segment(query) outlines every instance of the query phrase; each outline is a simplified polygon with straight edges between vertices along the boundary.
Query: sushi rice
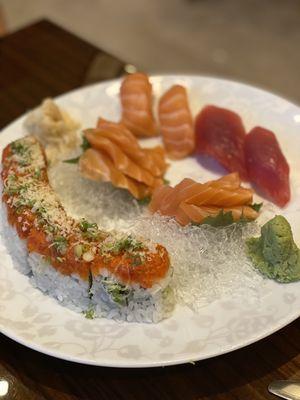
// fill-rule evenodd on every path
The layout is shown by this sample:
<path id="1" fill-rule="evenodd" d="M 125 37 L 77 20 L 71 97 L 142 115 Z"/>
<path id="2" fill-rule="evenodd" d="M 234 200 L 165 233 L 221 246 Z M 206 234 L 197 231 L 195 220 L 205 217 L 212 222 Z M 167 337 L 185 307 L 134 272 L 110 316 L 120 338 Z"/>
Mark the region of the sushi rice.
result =
<path id="1" fill-rule="evenodd" d="M 155 323 L 169 316 L 173 311 L 175 300 L 173 292 L 169 285 L 173 268 L 169 267 L 164 277 L 157 280 L 146 288 L 135 281 L 126 284 L 110 271 L 104 267 L 97 273 L 90 272 L 90 279 L 83 279 L 78 273 L 66 274 L 61 273 L 59 269 L 52 266 L 50 258 L 32 251 L 28 253 L 27 244 L 27 239 L 20 238 L 15 228 L 8 223 L 7 210 L 3 201 L 1 207 L 1 233 L 8 251 L 11 255 L 14 267 L 21 273 L 27 275 L 33 285 L 47 295 L 53 297 L 62 305 L 74 311 L 83 313 L 88 318 L 102 317 L 119 321 Z M 26 137 L 14 143 L 31 146 L 32 152 L 37 151 L 37 141 L 31 137 Z M 154 252 L 156 246 L 150 243 L 145 246 Z M 59 207 L 59 203 L 54 201 L 55 207 Z M 48 191 L 52 191 L 50 186 Z"/>

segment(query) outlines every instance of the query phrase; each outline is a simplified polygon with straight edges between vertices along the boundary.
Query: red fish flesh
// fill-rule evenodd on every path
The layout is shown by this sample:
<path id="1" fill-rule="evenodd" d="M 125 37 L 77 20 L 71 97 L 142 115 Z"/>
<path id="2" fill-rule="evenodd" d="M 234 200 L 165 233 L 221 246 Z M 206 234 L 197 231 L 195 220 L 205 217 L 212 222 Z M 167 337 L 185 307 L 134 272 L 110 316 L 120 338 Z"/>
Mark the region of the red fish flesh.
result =
<path id="1" fill-rule="evenodd" d="M 195 128 L 196 138 L 196 152 L 202 154 L 206 154 L 214 158 L 230 172 L 238 172 L 240 176 L 243 180 L 247 180 L 247 172 L 245 164 L 244 151 L 244 143 L 246 133 L 241 119 L 238 114 L 226 109 L 210 105 L 205 107 L 198 115 L 196 118 Z"/>
<path id="2" fill-rule="evenodd" d="M 286 205 L 290 198 L 289 170 L 289 166 L 281 150 L 278 142 L 273 132 L 261 127 L 256 127 L 246 136 L 245 143 L 245 152 L 246 164 L 249 178 L 254 184 L 276 204 L 282 207 Z"/>

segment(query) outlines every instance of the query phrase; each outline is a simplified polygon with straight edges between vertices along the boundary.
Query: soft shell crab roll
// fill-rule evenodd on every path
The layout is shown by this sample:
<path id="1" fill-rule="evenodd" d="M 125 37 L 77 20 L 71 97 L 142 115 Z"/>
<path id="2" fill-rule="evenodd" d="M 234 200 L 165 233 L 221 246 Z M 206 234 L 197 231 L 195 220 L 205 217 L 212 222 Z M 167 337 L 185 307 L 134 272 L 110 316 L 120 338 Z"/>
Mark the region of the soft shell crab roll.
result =
<path id="1" fill-rule="evenodd" d="M 46 160 L 42 146 L 33 136 L 27 136 L 9 144 L 3 151 L 2 160 L 3 202 L 6 207 L 2 207 L 5 215 L 7 245 L 15 260 L 15 264 L 21 272 L 29 275 L 33 284 L 47 294 L 55 298 L 62 304 L 77 311 L 84 312 L 89 319 L 97 316 L 122 320 L 142 322 L 157 322 L 170 315 L 174 305 L 173 293 L 169 285 L 171 273 L 169 255 L 164 247 L 126 234 L 106 232 L 102 230 L 95 224 L 83 219 L 78 221 L 68 216 L 48 181 Z"/>

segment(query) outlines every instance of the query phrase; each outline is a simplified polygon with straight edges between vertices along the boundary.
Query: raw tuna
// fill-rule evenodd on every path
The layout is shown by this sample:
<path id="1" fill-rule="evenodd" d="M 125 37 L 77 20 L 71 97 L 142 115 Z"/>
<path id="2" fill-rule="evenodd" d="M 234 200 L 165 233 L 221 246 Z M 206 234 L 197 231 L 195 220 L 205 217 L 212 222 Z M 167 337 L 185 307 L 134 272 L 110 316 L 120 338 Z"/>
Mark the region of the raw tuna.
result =
<path id="1" fill-rule="evenodd" d="M 246 163 L 249 179 L 265 194 L 275 203 L 282 207 L 290 200 L 289 169 L 289 166 L 281 150 L 278 142 L 273 132 L 270 131 L 261 127 L 256 127 L 246 136 L 245 143 L 245 153 Z"/>
<path id="2" fill-rule="evenodd" d="M 247 173 L 245 164 L 244 151 L 245 130 L 241 119 L 238 114 L 226 109 L 213 106 L 206 106 L 198 115 L 196 118 L 195 128 L 196 138 L 196 151 L 199 153 L 206 154 L 214 158 L 230 172 L 238 172 L 243 180 L 247 180 Z"/>

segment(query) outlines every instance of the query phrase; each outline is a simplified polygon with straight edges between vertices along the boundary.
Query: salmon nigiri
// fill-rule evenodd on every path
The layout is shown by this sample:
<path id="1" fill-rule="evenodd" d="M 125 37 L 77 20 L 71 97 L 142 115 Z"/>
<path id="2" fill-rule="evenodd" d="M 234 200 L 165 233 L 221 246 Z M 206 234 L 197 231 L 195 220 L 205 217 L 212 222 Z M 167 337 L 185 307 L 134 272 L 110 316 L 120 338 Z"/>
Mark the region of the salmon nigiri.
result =
<path id="1" fill-rule="evenodd" d="M 180 85 L 174 85 L 160 98 L 158 112 L 160 124 L 160 128 L 166 150 L 171 159 L 180 159 L 185 157 L 193 152 L 195 144 L 193 120 L 189 106 L 187 93 L 185 88 Z"/>
<path id="2" fill-rule="evenodd" d="M 128 177 L 114 167 L 113 163 L 109 157 L 104 153 L 95 149 L 89 148 L 84 152 L 80 158 L 79 163 L 79 167 L 81 174 L 87 178 L 95 181 L 110 182 L 115 186 L 128 190 L 136 199 L 141 199 L 149 195 L 149 191 L 148 191 L 146 186 Z"/>
<path id="3" fill-rule="evenodd" d="M 121 84 L 120 95 L 122 110 L 122 115 L 121 122 L 135 135 L 139 137 L 150 137 L 158 134 L 158 130 L 154 118 L 152 110 L 152 86 L 146 74 L 142 73 L 135 73 L 126 76 Z"/>

